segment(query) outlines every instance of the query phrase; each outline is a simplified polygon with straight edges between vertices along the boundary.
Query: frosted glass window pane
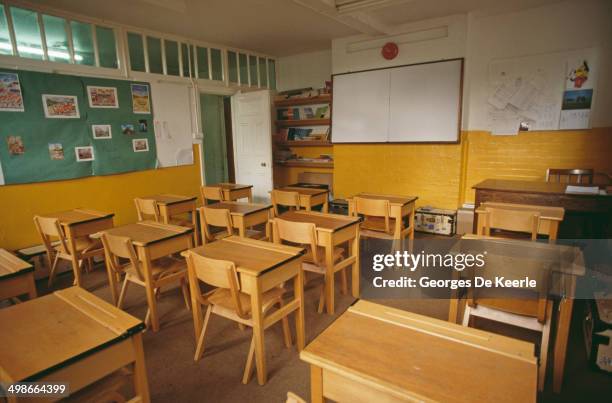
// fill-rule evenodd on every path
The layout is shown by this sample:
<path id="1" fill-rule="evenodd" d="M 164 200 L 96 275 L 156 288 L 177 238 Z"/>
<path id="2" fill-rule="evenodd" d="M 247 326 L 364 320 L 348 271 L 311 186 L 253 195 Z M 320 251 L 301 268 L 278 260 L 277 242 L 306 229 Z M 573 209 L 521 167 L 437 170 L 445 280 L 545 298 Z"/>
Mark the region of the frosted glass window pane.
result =
<path id="1" fill-rule="evenodd" d="M 166 40 L 164 41 L 166 60 L 167 70 L 167 74 L 170 75 L 179 76 L 180 72 L 179 67 L 178 46 L 177 42 L 173 41 Z"/>
<path id="2" fill-rule="evenodd" d="M 141 34 L 132 33 L 128 32 L 127 36 L 129 56 L 130 60 L 130 64 L 131 70 L 144 72 L 145 70 L 144 50 L 142 38 Z"/>
<path id="3" fill-rule="evenodd" d="M 92 28 L 91 24 L 75 21 L 71 21 L 71 27 L 73 40 L 75 59 L 75 63 L 93 66 L 95 63 L 95 56 L 94 52 Z"/>
<path id="4" fill-rule="evenodd" d="M 4 6 L 0 5 L 0 55 L 13 55 L 12 47 L 9 30 L 8 28 L 8 24 L 5 12 Z"/>
<path id="5" fill-rule="evenodd" d="M 251 86 L 258 86 L 258 82 L 257 63 L 257 57 L 255 56 L 249 56 L 249 71 Z"/>
<path id="6" fill-rule="evenodd" d="M 235 52 L 229 51 L 228 52 L 228 69 L 229 81 L 233 83 L 237 83 L 238 81 L 237 66 L 237 56 Z"/>
<path id="7" fill-rule="evenodd" d="M 70 57 L 68 43 L 68 37 L 66 31 L 66 23 L 65 19 L 48 15 L 43 15 L 42 18 L 44 27 L 48 58 L 51 61 L 67 63 L 70 62 Z"/>
<path id="8" fill-rule="evenodd" d="M 220 81 L 223 80 L 222 54 L 220 49 L 211 49 L 211 55 L 212 79 Z"/>
<path id="9" fill-rule="evenodd" d="M 267 78 L 266 59 L 264 58 L 259 58 L 259 77 L 260 87 L 267 87 Z"/>
<path id="10" fill-rule="evenodd" d="M 110 68 L 118 68 L 117 54 L 116 49 L 116 41 L 114 31 L 112 28 L 96 26 L 96 34 L 98 47 L 100 66 Z"/>
<path id="11" fill-rule="evenodd" d="M 239 54 L 239 69 L 240 79 L 241 85 L 248 85 L 248 70 L 247 59 L 247 55 L 243 54 Z"/>
<path id="12" fill-rule="evenodd" d="M 162 54 L 161 41 L 159 38 L 148 37 L 146 38 L 147 44 L 147 48 L 149 63 L 149 73 L 163 74 Z"/>
<path id="13" fill-rule="evenodd" d="M 198 74 L 198 78 L 204 79 L 208 79 L 209 77 L 208 55 L 207 48 L 197 47 L 197 54 Z"/>
<path id="14" fill-rule="evenodd" d="M 43 60 L 43 54 L 42 43 L 38 21 L 37 13 L 33 11 L 14 7 L 10 7 L 19 56 L 29 58 Z"/>
<path id="15" fill-rule="evenodd" d="M 275 65 L 275 61 L 271 59 L 268 59 L 268 68 L 269 88 L 272 89 L 276 89 L 276 78 Z"/>
<path id="16" fill-rule="evenodd" d="M 190 77 L 189 64 L 189 48 L 186 43 L 181 43 L 181 57 L 182 61 L 183 77 Z"/>

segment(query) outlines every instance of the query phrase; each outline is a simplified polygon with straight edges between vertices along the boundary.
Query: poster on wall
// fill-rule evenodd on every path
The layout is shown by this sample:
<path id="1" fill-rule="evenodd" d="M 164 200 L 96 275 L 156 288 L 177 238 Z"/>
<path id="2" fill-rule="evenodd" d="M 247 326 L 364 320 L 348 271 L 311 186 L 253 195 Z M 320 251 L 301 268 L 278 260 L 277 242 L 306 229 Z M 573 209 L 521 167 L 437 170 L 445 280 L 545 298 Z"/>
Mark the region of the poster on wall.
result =
<path id="1" fill-rule="evenodd" d="M 148 139 L 144 138 L 140 138 L 142 139 L 133 139 L 133 152 L 148 152 L 149 150 Z"/>
<path id="2" fill-rule="evenodd" d="M 93 147 L 91 146 L 85 146 L 81 147 L 75 147 L 76 160 L 79 162 L 94 161 L 94 154 Z"/>
<path id="3" fill-rule="evenodd" d="M 77 96 L 59 95 L 42 94 L 42 99 L 45 116 L 47 118 L 72 119 L 76 119 L 80 118 Z"/>
<path id="4" fill-rule="evenodd" d="M 23 112 L 24 108 L 23 98 L 18 74 L 12 73 L 0 72 L 0 111 Z"/>
<path id="5" fill-rule="evenodd" d="M 594 74 L 592 70 L 594 63 L 585 57 L 581 58 L 575 57 L 567 60 L 566 65 L 566 69 L 565 86 L 563 96 L 562 108 L 559 123 L 559 129 L 585 129 L 590 127 L 590 118 L 593 99 Z"/>
<path id="6" fill-rule="evenodd" d="M 92 125 L 92 130 L 93 138 L 97 140 L 102 139 L 111 139 L 112 137 L 112 132 L 111 125 Z"/>
<path id="7" fill-rule="evenodd" d="M 144 84 L 131 84 L 132 103 L 133 107 L 133 113 L 138 114 L 150 114 L 151 112 L 149 89 L 148 85 Z"/>
<path id="8" fill-rule="evenodd" d="M 117 88 L 113 87 L 87 86 L 87 90 L 89 103 L 89 106 L 93 108 L 119 108 L 117 93 Z"/>

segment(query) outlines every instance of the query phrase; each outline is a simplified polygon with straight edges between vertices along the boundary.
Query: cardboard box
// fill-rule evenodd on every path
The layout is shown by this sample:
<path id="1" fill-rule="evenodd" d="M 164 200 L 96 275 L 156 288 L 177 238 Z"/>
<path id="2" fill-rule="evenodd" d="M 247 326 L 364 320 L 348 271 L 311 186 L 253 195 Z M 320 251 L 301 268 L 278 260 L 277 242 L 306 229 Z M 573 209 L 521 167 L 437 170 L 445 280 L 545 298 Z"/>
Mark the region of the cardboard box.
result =
<path id="1" fill-rule="evenodd" d="M 456 210 L 452 210 L 438 209 L 426 206 L 417 209 L 415 213 L 415 230 L 421 232 L 452 236 L 455 235 L 457 214 Z"/>

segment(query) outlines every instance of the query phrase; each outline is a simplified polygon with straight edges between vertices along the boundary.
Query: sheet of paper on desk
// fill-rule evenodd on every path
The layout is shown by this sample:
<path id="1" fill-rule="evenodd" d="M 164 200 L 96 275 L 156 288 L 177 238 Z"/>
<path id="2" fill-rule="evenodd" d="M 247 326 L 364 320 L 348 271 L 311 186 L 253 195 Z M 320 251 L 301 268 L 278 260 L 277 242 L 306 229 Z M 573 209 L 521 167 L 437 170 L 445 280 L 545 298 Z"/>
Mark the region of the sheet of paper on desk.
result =
<path id="1" fill-rule="evenodd" d="M 567 185 L 565 192 L 566 193 L 571 193 L 590 194 L 599 194 L 599 187 L 597 186 L 579 186 Z"/>

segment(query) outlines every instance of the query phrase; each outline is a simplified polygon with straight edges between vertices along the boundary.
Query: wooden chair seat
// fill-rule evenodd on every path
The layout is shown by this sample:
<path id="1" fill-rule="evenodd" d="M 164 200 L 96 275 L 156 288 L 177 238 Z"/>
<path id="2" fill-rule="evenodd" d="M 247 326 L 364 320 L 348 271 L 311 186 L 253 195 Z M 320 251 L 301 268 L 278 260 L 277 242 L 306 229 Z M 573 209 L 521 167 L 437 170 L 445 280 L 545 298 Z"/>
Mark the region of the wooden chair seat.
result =
<path id="1" fill-rule="evenodd" d="M 385 228 L 385 221 L 384 217 L 366 217 L 362 223 L 360 228 L 374 231 L 386 233 Z M 395 226 L 395 218 L 389 218 L 389 226 L 393 229 Z"/>
<path id="2" fill-rule="evenodd" d="M 318 251 L 317 255 L 319 262 L 314 262 L 310 249 L 307 249 L 302 266 L 304 270 L 321 274 L 325 274 L 325 251 L 323 247 L 318 246 Z M 342 259 L 342 255 L 345 251 L 341 248 L 337 247 L 334 250 L 334 263 Z"/>
<path id="3" fill-rule="evenodd" d="M 92 239 L 87 237 L 75 238 L 75 246 L 77 253 L 90 252 L 95 251 L 101 254 L 103 246 L 99 239 Z M 67 251 L 63 251 L 63 245 L 59 244 L 55 246 L 55 251 L 62 253 L 67 253 Z"/>
<path id="4" fill-rule="evenodd" d="M 193 228 L 193 224 L 191 220 L 187 218 L 173 217 L 171 217 L 169 223 L 173 225 L 181 226 L 191 228 Z"/>
<path id="5" fill-rule="evenodd" d="M 216 311 L 215 312 L 216 307 L 222 307 L 231 315 L 230 319 L 236 320 L 238 316 L 235 312 L 235 304 L 230 289 L 218 288 L 214 290 L 204 295 L 204 296 L 213 306 L 213 313 L 221 313 Z M 264 310 L 275 303 L 277 303 L 286 291 L 284 288 L 276 287 L 262 294 L 262 303 Z M 241 292 L 238 295 L 244 313 L 250 316 L 251 314 L 251 300 L 249 295 Z"/>
<path id="6" fill-rule="evenodd" d="M 261 231 L 252 229 L 246 229 L 246 230 L 245 234 L 247 238 L 250 238 L 260 240 L 265 240 L 266 236 L 265 231 Z"/>
<path id="7" fill-rule="evenodd" d="M 152 261 L 151 273 L 154 280 L 159 280 L 172 274 L 183 272 L 186 272 L 186 261 L 177 259 L 170 257 L 164 257 Z M 124 266 L 124 271 L 128 274 L 138 279 L 139 277 L 137 270 L 131 263 Z"/>

